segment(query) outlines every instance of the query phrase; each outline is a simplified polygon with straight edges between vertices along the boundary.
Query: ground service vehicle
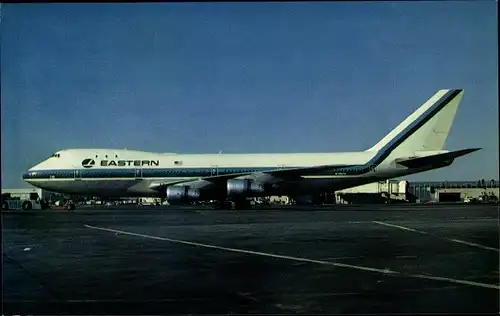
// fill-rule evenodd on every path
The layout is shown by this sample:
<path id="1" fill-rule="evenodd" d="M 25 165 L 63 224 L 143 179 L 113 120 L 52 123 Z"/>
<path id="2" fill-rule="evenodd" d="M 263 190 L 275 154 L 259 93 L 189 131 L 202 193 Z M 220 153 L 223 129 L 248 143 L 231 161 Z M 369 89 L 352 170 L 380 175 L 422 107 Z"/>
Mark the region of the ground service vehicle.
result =
<path id="1" fill-rule="evenodd" d="M 2 207 L 2 210 L 42 210 L 48 208 L 48 204 L 45 200 L 40 199 L 37 193 L 30 193 L 28 199 L 22 199 L 18 197 L 12 197 L 10 193 L 2 193 L 2 199 L 1 203 Z"/>

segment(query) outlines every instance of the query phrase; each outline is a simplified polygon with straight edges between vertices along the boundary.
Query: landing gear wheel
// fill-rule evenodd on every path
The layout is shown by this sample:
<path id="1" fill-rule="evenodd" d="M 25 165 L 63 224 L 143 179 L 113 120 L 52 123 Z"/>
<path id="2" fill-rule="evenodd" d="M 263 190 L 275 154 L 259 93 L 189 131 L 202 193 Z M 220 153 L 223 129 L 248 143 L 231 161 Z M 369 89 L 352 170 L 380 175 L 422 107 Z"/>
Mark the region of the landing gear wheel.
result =
<path id="1" fill-rule="evenodd" d="M 46 209 L 49 208 L 49 205 L 47 201 L 46 200 L 42 200 L 40 201 L 41 209 L 44 210 Z"/>
<path id="2" fill-rule="evenodd" d="M 234 210 L 236 204 L 232 201 L 218 201 L 214 203 L 214 209 L 227 210 Z"/>
<path id="3" fill-rule="evenodd" d="M 25 210 L 31 210 L 32 208 L 32 203 L 29 201 L 24 201 L 22 204 L 22 209 Z"/>
<path id="4" fill-rule="evenodd" d="M 222 202 L 220 201 L 215 201 L 212 205 L 214 210 L 221 209 L 222 207 Z"/>
<path id="5" fill-rule="evenodd" d="M 75 206 L 74 203 L 71 202 L 69 203 L 65 206 L 66 210 L 71 211 L 75 210 Z"/>
<path id="6" fill-rule="evenodd" d="M 246 200 L 238 200 L 233 202 L 234 204 L 234 208 L 232 209 L 247 209 L 251 208 L 252 205 L 251 205 L 250 201 L 245 199 Z"/>

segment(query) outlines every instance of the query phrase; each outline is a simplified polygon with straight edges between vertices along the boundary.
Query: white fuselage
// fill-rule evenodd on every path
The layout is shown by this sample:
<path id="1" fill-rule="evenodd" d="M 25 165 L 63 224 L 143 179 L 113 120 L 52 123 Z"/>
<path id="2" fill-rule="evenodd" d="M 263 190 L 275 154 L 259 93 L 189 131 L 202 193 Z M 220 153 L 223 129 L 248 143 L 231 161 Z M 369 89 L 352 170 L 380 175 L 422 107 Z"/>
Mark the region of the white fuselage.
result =
<path id="1" fill-rule="evenodd" d="M 107 196 L 158 196 L 159 192 L 151 186 L 155 183 L 171 183 L 194 180 L 205 177 L 236 173 L 250 173 L 255 174 L 269 170 L 329 165 L 361 166 L 375 156 L 375 152 L 327 153 L 266 154 L 192 154 L 154 153 L 128 150 L 100 149 L 76 149 L 61 151 L 29 170 L 24 176 L 26 181 L 40 188 L 61 193 Z M 321 174 L 305 174 L 298 178 L 287 181 L 287 185 L 282 185 L 271 193 L 278 194 L 314 193 L 332 189 L 334 190 L 417 172 L 417 170 L 391 168 L 387 165 L 380 165 L 370 172 L 355 175 L 349 170 L 343 170 Z"/>

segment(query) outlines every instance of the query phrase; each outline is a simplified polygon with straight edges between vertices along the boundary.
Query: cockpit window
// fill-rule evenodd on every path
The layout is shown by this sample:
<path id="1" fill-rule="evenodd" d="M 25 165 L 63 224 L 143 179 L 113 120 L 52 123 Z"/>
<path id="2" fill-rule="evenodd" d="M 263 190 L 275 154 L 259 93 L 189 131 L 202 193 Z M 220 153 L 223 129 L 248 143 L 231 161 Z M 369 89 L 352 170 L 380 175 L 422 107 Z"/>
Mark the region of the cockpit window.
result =
<path id="1" fill-rule="evenodd" d="M 60 156 L 60 154 L 58 153 L 53 154 L 51 157 L 54 157 L 59 158 Z"/>

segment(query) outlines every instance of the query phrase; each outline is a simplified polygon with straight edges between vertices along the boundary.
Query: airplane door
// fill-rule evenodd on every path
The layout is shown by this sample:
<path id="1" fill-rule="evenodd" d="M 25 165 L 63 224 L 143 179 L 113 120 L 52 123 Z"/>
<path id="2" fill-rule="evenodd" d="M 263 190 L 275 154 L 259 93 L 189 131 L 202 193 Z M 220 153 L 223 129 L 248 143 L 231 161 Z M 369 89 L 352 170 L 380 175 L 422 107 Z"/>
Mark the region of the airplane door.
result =
<path id="1" fill-rule="evenodd" d="M 211 176 L 214 176 L 218 175 L 218 166 L 214 165 L 212 165 L 211 168 Z"/>
<path id="2" fill-rule="evenodd" d="M 135 179 L 141 179 L 142 177 L 142 169 L 135 169 Z"/>
<path id="3" fill-rule="evenodd" d="M 74 172 L 74 179 L 77 180 L 81 180 L 81 170 L 75 169 Z"/>

